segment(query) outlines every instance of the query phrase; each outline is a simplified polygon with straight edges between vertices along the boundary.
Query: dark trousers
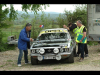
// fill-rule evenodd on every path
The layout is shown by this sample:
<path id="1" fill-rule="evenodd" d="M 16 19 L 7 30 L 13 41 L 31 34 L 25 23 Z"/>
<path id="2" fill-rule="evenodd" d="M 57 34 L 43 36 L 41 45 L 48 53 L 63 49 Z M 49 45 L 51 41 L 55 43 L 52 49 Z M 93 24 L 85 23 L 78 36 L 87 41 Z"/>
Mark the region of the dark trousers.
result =
<path id="1" fill-rule="evenodd" d="M 84 44 L 84 50 L 85 54 L 88 54 L 88 51 L 87 44 Z M 77 54 L 80 54 L 79 49 L 78 47 L 78 51 Z"/>
<path id="2" fill-rule="evenodd" d="M 24 57 L 25 63 L 28 63 L 28 50 L 19 50 L 19 53 L 18 60 L 17 64 L 21 64 L 22 57 L 23 55 L 23 51 L 24 53 Z"/>
<path id="3" fill-rule="evenodd" d="M 81 58 L 84 58 L 84 45 L 86 45 L 82 43 L 78 43 L 78 47 L 79 51 L 81 54 Z"/>

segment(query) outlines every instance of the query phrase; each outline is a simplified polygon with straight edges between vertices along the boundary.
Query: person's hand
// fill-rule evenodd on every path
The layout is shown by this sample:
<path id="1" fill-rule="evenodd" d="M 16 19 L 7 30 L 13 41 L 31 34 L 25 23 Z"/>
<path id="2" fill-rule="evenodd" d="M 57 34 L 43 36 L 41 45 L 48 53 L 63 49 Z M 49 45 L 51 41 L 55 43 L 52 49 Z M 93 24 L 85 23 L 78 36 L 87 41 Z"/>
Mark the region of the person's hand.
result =
<path id="1" fill-rule="evenodd" d="M 31 37 L 30 39 L 31 43 L 33 40 Z"/>
<path id="2" fill-rule="evenodd" d="M 63 28 L 66 28 L 66 25 L 63 25 Z"/>
<path id="3" fill-rule="evenodd" d="M 82 40 L 78 41 L 81 42 L 82 42 Z"/>

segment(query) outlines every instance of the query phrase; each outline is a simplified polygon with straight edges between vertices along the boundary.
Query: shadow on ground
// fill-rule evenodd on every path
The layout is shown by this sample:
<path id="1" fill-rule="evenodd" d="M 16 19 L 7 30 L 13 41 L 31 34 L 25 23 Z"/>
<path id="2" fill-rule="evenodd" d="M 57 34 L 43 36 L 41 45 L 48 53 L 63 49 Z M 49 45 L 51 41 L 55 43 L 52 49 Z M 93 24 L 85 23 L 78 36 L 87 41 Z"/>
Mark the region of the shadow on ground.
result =
<path id="1" fill-rule="evenodd" d="M 52 65 L 65 64 L 70 64 L 72 63 L 68 63 L 63 60 L 58 61 L 56 60 L 42 60 L 44 61 L 40 61 L 39 60 L 38 65 Z"/>

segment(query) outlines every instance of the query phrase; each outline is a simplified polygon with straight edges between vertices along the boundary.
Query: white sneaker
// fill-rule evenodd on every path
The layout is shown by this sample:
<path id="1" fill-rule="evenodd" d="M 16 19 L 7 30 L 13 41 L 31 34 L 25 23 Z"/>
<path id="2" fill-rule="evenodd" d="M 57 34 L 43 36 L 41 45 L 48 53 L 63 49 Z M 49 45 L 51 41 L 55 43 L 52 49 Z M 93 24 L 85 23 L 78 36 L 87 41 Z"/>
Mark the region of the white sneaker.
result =
<path id="1" fill-rule="evenodd" d="M 21 65 L 22 64 L 18 64 L 19 68 Z"/>

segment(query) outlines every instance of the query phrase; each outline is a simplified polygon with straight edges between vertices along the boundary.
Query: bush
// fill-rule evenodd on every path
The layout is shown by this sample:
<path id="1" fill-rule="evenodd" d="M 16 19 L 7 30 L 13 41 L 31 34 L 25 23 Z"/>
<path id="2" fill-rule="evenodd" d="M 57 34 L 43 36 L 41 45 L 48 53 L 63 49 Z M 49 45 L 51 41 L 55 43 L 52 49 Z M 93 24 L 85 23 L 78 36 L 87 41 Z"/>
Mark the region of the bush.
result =
<path id="1" fill-rule="evenodd" d="M 6 51 L 9 50 L 15 50 L 15 47 L 17 46 L 13 45 L 9 45 L 2 42 L 0 42 L 0 52 Z"/>

